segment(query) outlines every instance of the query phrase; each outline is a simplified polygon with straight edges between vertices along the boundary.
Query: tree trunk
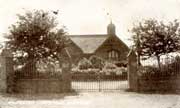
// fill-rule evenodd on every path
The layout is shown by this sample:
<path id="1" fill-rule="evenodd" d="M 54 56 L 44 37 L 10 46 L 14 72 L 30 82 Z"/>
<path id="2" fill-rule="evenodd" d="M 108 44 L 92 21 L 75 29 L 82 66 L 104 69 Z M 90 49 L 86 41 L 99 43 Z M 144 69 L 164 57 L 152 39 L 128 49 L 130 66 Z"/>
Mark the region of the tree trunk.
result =
<path id="1" fill-rule="evenodd" d="M 157 58 L 159 70 L 161 71 L 161 67 L 160 60 L 160 56 L 156 56 Z"/>
<path id="2" fill-rule="evenodd" d="M 139 34 L 137 34 L 137 41 L 136 45 L 137 49 L 137 60 L 138 68 L 141 64 L 140 61 L 140 56 L 141 50 L 140 43 Z"/>
<path id="3" fill-rule="evenodd" d="M 137 61 L 138 67 L 141 65 L 140 60 L 140 54 L 138 52 Z"/>

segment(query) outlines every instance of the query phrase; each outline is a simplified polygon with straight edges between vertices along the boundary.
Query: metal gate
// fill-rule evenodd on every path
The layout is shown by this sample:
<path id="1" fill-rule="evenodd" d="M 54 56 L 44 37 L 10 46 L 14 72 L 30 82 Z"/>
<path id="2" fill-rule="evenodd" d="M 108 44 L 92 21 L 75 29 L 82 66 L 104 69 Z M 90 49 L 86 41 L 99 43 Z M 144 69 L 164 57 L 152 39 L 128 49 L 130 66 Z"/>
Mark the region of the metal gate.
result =
<path id="1" fill-rule="evenodd" d="M 99 73 L 94 73 L 90 74 L 84 73 L 75 73 L 73 74 L 72 75 L 72 88 L 76 91 L 115 91 L 124 90 L 128 89 L 127 74 L 128 73 L 124 73 L 120 75 L 112 74 L 108 75 Z"/>

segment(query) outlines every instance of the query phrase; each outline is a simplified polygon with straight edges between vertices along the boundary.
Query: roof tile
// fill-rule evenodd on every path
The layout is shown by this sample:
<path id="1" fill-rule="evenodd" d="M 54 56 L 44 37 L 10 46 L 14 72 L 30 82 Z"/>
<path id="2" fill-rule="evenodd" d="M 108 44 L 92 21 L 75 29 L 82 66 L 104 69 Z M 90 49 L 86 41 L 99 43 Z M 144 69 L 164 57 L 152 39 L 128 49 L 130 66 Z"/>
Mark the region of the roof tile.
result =
<path id="1" fill-rule="evenodd" d="M 83 53 L 89 54 L 94 53 L 99 46 L 103 44 L 102 43 L 108 38 L 108 35 L 107 34 L 104 34 L 100 35 L 69 35 L 70 39 L 79 47 L 82 49 Z"/>

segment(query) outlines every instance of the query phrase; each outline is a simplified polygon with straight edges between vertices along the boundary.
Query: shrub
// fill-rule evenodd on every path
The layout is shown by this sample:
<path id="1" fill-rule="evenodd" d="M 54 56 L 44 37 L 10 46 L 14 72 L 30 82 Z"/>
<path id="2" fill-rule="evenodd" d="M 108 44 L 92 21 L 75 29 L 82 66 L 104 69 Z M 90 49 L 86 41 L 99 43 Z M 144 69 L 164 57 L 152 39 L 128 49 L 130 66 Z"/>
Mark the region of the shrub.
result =
<path id="1" fill-rule="evenodd" d="M 119 62 L 114 64 L 118 67 L 127 67 L 127 63 L 123 62 Z"/>
<path id="2" fill-rule="evenodd" d="M 92 67 L 95 68 L 102 69 L 104 67 L 105 63 L 105 61 L 101 58 L 97 56 L 91 56 L 89 59 L 92 64 Z"/>
<path id="3" fill-rule="evenodd" d="M 116 69 L 118 67 L 116 65 L 112 63 L 106 62 L 104 68 L 107 69 Z"/>
<path id="4" fill-rule="evenodd" d="M 180 57 L 178 56 L 176 56 L 174 60 L 171 61 L 173 62 L 163 65 L 163 69 L 167 75 L 168 74 L 169 74 L 173 76 L 176 76 L 180 74 Z"/>
<path id="5" fill-rule="evenodd" d="M 148 79 L 152 79 L 156 78 L 157 80 L 159 79 L 163 80 L 161 79 L 168 79 L 172 77 L 177 77 L 180 73 L 180 57 L 178 56 L 173 60 L 170 61 L 172 62 L 167 62 L 160 67 L 162 67 L 160 71 L 157 67 L 153 66 L 143 66 L 145 67 L 141 66 L 138 71 L 138 72 L 142 79 L 143 78 Z"/>
<path id="6" fill-rule="evenodd" d="M 78 67 L 81 71 L 83 69 L 87 69 L 92 67 L 92 64 L 88 59 L 84 58 L 80 60 L 78 64 Z"/>
<path id="7" fill-rule="evenodd" d="M 155 76 L 159 76 L 160 72 L 161 73 L 159 69 L 159 68 L 151 66 L 141 66 L 138 71 L 138 75 L 139 74 L 141 78 L 147 79 L 151 79 L 157 77 Z"/>
<path id="8" fill-rule="evenodd" d="M 123 67 L 118 67 L 114 64 L 112 63 L 106 62 L 104 67 L 102 71 L 103 72 L 107 75 L 118 75 L 127 74 L 127 68 Z"/>

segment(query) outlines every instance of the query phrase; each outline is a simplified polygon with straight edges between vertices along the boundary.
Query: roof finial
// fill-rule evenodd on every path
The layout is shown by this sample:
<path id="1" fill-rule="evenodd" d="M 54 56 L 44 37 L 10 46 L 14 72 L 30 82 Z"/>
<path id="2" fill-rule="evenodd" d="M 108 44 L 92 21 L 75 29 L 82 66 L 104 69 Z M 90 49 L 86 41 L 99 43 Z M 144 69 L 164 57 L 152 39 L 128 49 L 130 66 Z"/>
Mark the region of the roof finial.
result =
<path id="1" fill-rule="evenodd" d="M 110 21 L 110 24 L 108 24 L 107 31 L 107 33 L 111 35 L 115 35 L 116 34 L 115 31 L 115 26 L 112 22 L 112 18 Z"/>
<path id="2" fill-rule="evenodd" d="M 112 18 L 110 18 L 110 23 L 113 24 L 112 22 Z"/>

